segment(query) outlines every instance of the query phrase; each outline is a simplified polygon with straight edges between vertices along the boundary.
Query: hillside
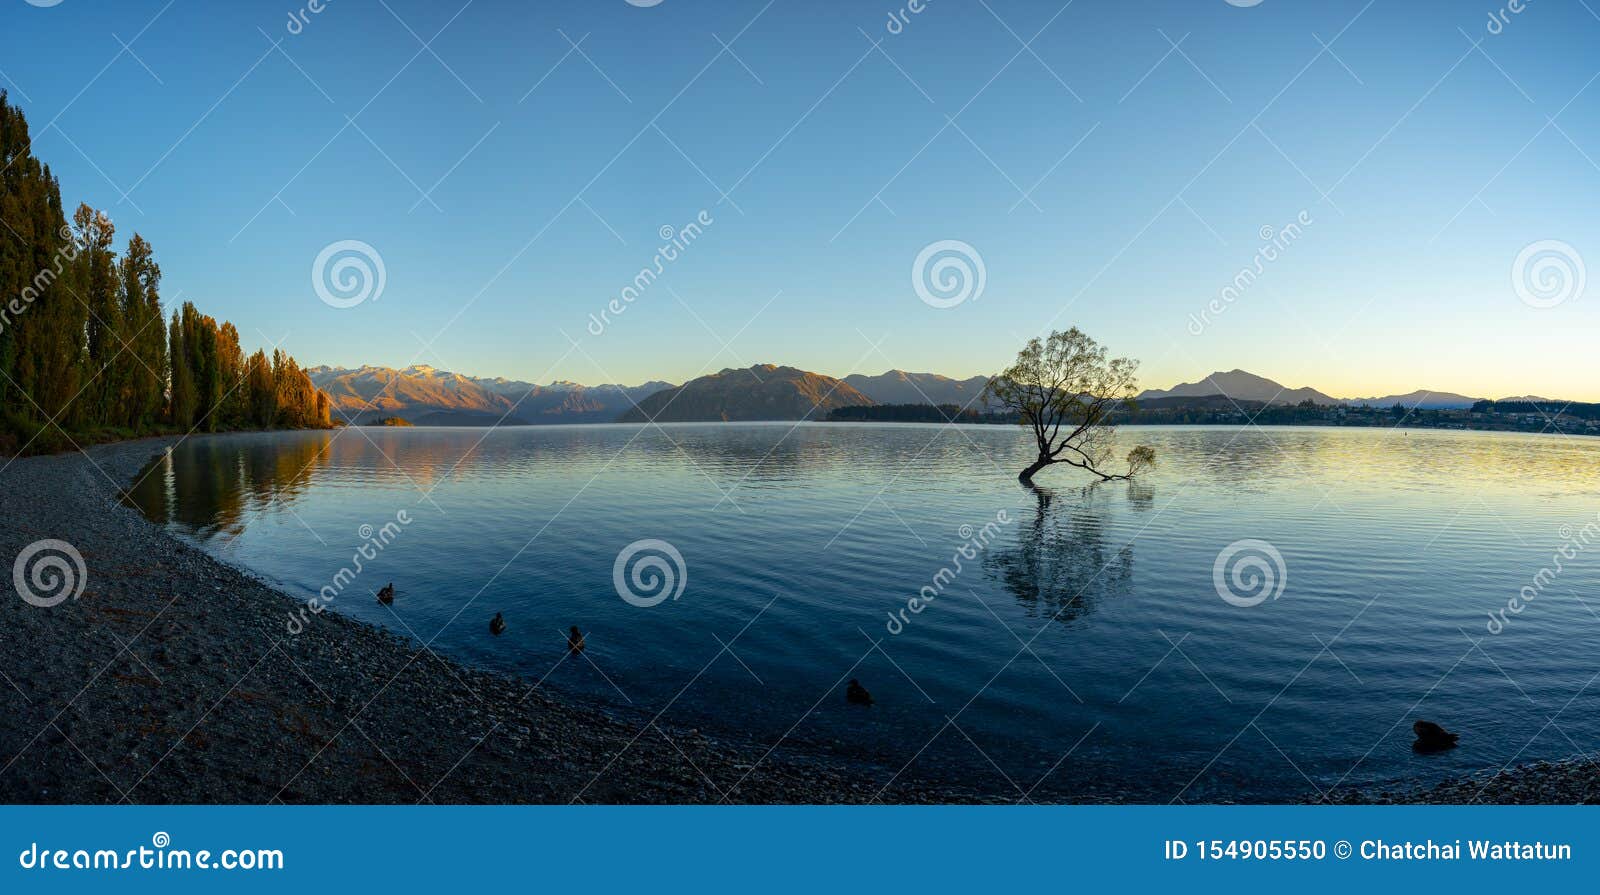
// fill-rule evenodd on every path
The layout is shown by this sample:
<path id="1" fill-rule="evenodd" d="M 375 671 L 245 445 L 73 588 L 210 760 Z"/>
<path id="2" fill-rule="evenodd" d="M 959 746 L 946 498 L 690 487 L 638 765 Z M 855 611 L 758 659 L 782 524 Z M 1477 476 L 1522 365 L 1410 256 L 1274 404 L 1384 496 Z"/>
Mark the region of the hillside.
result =
<path id="1" fill-rule="evenodd" d="M 1346 399 L 1346 403 L 1355 406 L 1392 407 L 1398 404 L 1404 407 L 1422 409 L 1459 409 L 1472 407 L 1479 399 L 1448 392 L 1439 392 L 1423 389 L 1406 394 L 1367 398 L 1356 398 Z"/>
<path id="2" fill-rule="evenodd" d="M 892 370 L 876 376 L 854 374 L 844 377 L 843 381 L 877 404 L 954 404 L 960 407 L 970 406 L 975 408 L 979 406 L 979 397 L 988 381 L 988 377 L 978 376 L 959 381 L 936 373 L 914 373 L 898 370 Z"/>
<path id="3" fill-rule="evenodd" d="M 471 380 L 489 391 L 509 399 L 516 404 L 516 414 L 531 424 L 613 422 L 621 414 L 654 393 L 674 387 L 672 383 L 663 381 L 650 381 L 637 386 L 610 384 L 588 386 L 566 381 L 558 381 L 545 386 L 497 377 L 493 379 L 476 378 Z"/>
<path id="4" fill-rule="evenodd" d="M 492 393 L 465 377 L 418 364 L 402 370 L 367 365 L 355 370 L 318 366 L 308 371 L 313 383 L 329 395 L 335 414 L 354 422 L 368 422 L 378 418 L 400 415 L 426 426 L 431 417 L 455 415 L 497 419 L 512 410 L 513 403 L 503 396 Z"/>
<path id="5" fill-rule="evenodd" d="M 824 419 L 831 410 L 839 407 L 869 405 L 875 403 L 851 385 L 839 379 L 790 367 L 765 364 L 743 369 L 727 369 L 695 379 L 682 386 L 655 393 L 621 415 L 620 422 L 742 421 Z"/>
<path id="6" fill-rule="evenodd" d="M 370 423 L 385 417 L 401 415 L 421 426 L 471 426 L 609 422 L 641 399 L 671 385 L 664 382 L 652 382 L 634 387 L 607 385 L 588 387 L 564 381 L 545 386 L 513 380 L 468 377 L 421 364 L 401 369 L 373 366 L 350 369 L 323 366 L 308 370 L 313 382 L 330 396 L 335 414 L 353 422 Z"/>
<path id="7" fill-rule="evenodd" d="M 1180 384 L 1166 390 L 1147 390 L 1138 396 L 1139 400 L 1173 397 L 1199 397 L 1211 395 L 1225 395 L 1237 401 L 1259 401 L 1271 404 L 1298 404 L 1308 400 L 1320 405 L 1335 405 L 1344 403 L 1310 387 L 1291 389 L 1272 380 L 1238 369 L 1226 372 L 1216 372 L 1197 382 Z"/>

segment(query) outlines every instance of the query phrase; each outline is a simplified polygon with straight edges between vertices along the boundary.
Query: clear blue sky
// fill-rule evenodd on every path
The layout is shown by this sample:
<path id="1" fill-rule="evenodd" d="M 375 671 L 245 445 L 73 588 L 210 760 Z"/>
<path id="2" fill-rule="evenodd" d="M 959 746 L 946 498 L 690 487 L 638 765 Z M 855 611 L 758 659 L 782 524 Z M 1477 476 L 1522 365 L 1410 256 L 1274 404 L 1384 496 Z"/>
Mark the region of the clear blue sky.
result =
<path id="1" fill-rule="evenodd" d="M 1144 383 L 1158 387 L 1234 367 L 1348 396 L 1430 387 L 1479 394 L 1539 393 L 1600 400 L 1594 337 L 1600 330 L 1600 281 L 1550 309 L 1530 308 L 1512 286 L 1513 263 L 1525 245 L 1554 238 L 1600 266 L 1600 17 L 1578 0 L 1533 0 L 1490 35 L 1490 3 L 1327 0 L 1113 2 L 1109 0 L 934 0 L 891 35 L 888 3 L 702 0 L 513 2 L 509 0 L 331 0 L 289 34 L 290 2 L 67 0 L 47 9 L 7 0 L 0 29 L 0 80 L 29 117 L 68 202 L 90 201 L 154 243 L 170 300 L 179 294 L 236 323 L 250 344 L 279 338 L 307 364 L 431 364 L 473 374 L 596 382 L 691 377 L 704 369 L 774 361 L 838 375 L 897 367 L 963 376 L 998 370 L 1026 337 L 1073 323 L 1144 364 Z M 322 247 L 349 238 L 374 245 L 387 268 L 382 298 L 341 311 L 318 300 L 309 273 Z M 940 239 L 974 245 L 987 271 L 982 297 L 943 311 L 919 301 L 910 274 L 919 251 Z M 655 254 L 662 225 L 681 226 L 705 209 L 715 223 L 599 338 L 584 326 Z M 1190 321 L 1257 253 L 1262 227 L 1282 228 L 1304 210 L 1314 223 L 1197 337 Z"/>

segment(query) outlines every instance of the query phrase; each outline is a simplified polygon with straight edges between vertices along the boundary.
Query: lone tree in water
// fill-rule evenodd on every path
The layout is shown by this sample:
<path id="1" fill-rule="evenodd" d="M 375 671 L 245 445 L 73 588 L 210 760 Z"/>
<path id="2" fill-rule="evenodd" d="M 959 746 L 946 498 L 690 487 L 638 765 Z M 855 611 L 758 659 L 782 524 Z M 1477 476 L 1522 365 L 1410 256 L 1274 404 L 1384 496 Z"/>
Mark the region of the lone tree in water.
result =
<path id="1" fill-rule="evenodd" d="M 1089 471 L 1104 480 L 1129 479 L 1155 463 L 1155 451 L 1149 446 L 1137 446 L 1127 454 L 1128 472 L 1114 475 L 1103 470 L 1111 458 L 1114 427 L 1107 421 L 1113 410 L 1134 408 L 1137 362 L 1128 358 L 1107 359 L 1106 349 L 1075 327 L 1065 332 L 1053 331 L 1046 340 L 1031 339 L 1010 367 L 991 379 L 984 396 L 1020 415 L 1020 422 L 1033 434 L 1039 454 L 1036 460 L 1019 473 L 1019 480 L 1030 487 L 1034 475 L 1049 465 L 1063 463 Z"/>

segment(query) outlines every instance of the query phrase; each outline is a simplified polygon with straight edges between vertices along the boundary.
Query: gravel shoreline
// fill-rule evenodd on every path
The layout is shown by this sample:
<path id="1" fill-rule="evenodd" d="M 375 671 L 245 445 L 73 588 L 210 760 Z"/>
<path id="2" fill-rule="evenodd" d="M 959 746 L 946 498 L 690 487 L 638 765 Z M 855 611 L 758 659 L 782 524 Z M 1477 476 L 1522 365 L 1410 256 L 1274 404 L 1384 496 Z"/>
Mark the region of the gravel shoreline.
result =
<path id="1" fill-rule="evenodd" d="M 1492 772 L 1486 772 L 1422 787 L 1398 787 L 1392 790 L 1345 790 L 1329 792 L 1325 801 L 1334 804 L 1458 805 L 1471 804 L 1507 805 L 1553 805 L 1600 804 L 1600 764 L 1585 757 L 1557 761 L 1540 761 Z"/>
<path id="2" fill-rule="evenodd" d="M 27 604 L 11 589 L 0 614 L 0 800 L 9 803 L 717 803 L 815 803 L 1012 801 L 903 777 L 878 794 L 896 770 L 807 753 L 795 746 L 736 741 L 586 707 L 536 689 L 531 681 L 465 667 L 379 628 L 331 613 L 319 615 L 298 636 L 285 636 L 285 610 L 302 603 L 178 540 L 120 502 L 120 492 L 175 438 L 156 438 L 94 447 L 83 453 L 16 459 L 0 473 L 0 555 L 6 567 L 35 540 L 54 538 L 74 544 L 88 569 L 82 596 L 47 608 Z"/>

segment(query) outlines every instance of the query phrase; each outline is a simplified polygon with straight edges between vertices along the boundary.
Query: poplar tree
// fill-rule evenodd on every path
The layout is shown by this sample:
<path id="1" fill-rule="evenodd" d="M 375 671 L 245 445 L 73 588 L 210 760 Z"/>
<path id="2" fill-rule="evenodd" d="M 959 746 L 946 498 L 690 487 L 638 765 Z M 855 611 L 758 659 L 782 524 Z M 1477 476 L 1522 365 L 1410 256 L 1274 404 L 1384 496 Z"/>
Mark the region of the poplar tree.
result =
<path id="1" fill-rule="evenodd" d="M 31 140 L 25 116 L 7 102 L 7 93 L 0 89 L 0 215 L 10 232 L 0 233 L 0 373 L 0 407 L 3 411 L 1 445 L 19 449 L 53 418 L 64 424 L 70 402 L 78 391 L 85 315 L 82 305 L 65 292 L 75 258 L 57 183 L 49 168 L 31 154 Z M 41 435 L 51 444 L 57 443 L 54 433 Z"/>
<path id="2" fill-rule="evenodd" d="M 204 315 L 189 301 L 167 318 L 160 299 L 161 271 L 149 242 L 135 232 L 118 258 L 114 248 L 115 229 L 108 215 L 82 203 L 68 224 L 58 183 L 48 167 L 32 155 L 27 120 L 0 89 L 0 268 L 0 453 L 62 449 L 79 440 L 69 434 L 73 428 L 95 431 L 108 427 L 139 434 L 164 423 L 185 430 L 331 426 L 330 403 L 289 354 L 257 351 L 246 361 L 235 325 Z"/>
<path id="3" fill-rule="evenodd" d="M 195 404 L 194 389 L 180 312 L 176 310 L 172 313 L 168 340 L 170 364 L 169 408 L 168 413 L 169 422 L 174 426 L 187 431 L 193 426 Z"/>
<path id="4" fill-rule="evenodd" d="M 120 353 L 113 367 L 119 371 L 121 393 L 114 411 L 120 425 L 136 430 L 145 429 L 155 422 L 162 406 L 166 374 L 166 336 L 159 295 L 160 269 L 153 259 L 153 252 L 148 242 L 136 232 L 129 241 L 119 264 L 121 320 Z"/>
<path id="5" fill-rule="evenodd" d="M 69 299 L 81 300 L 87 311 L 86 332 L 87 372 L 91 379 L 76 409 L 79 420 L 92 427 L 113 422 L 112 409 L 122 389 L 119 347 L 122 318 L 113 246 L 115 228 L 109 217 L 85 204 L 80 204 L 73 217 L 77 254 L 75 289 L 69 286 Z"/>

